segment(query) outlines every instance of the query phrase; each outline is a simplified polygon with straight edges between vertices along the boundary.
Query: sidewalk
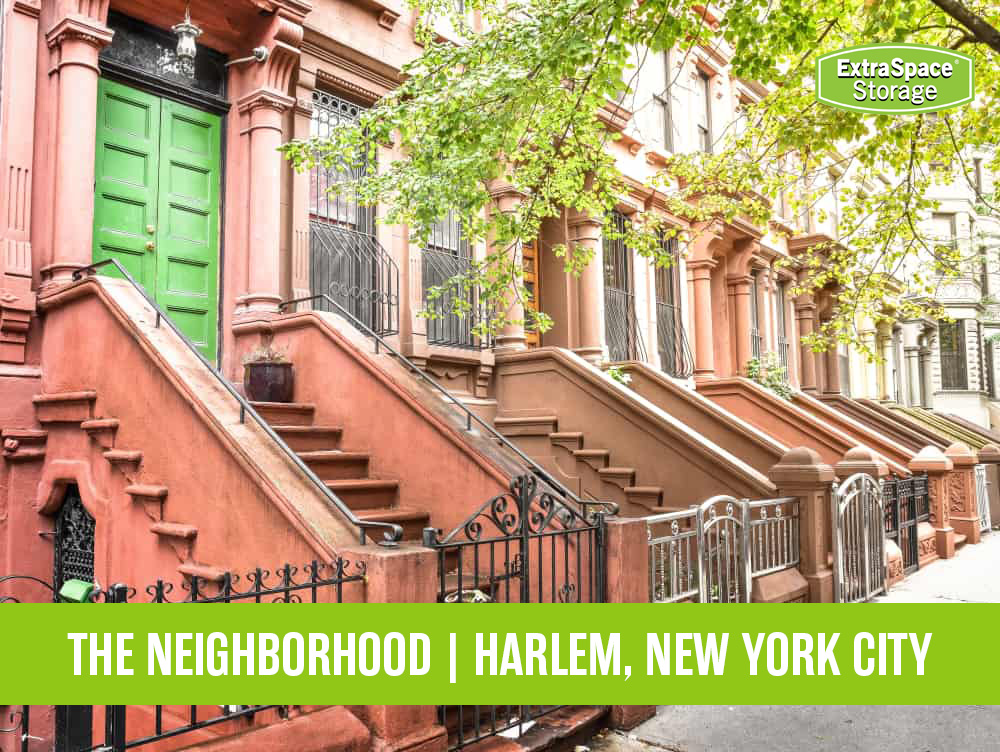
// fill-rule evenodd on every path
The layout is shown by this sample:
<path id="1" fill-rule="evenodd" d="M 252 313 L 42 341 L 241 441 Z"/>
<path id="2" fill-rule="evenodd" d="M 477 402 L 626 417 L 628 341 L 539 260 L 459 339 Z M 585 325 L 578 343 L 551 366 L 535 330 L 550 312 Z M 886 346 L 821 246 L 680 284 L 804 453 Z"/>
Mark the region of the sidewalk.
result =
<path id="1" fill-rule="evenodd" d="M 1000 529 L 985 535 L 980 544 L 963 546 L 952 559 L 938 560 L 908 577 L 891 589 L 887 595 L 876 598 L 876 602 L 896 603 L 915 602 L 1000 602 Z"/>
<path id="2" fill-rule="evenodd" d="M 932 706 L 662 706 L 656 716 L 627 734 L 611 732 L 594 739 L 590 745 L 592 752 L 955 752 L 991 752 L 997 749 L 1000 736 L 1000 708 L 992 706 L 961 706 L 944 709 Z"/>

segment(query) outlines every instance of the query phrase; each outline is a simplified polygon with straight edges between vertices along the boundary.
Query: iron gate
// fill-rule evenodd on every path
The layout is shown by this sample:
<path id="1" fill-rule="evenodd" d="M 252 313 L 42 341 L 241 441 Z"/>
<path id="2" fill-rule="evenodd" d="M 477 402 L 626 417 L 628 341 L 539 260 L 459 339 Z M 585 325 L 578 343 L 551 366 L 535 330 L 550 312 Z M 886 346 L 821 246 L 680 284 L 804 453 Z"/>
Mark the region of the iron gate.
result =
<path id="1" fill-rule="evenodd" d="M 982 464 L 977 464 L 974 469 L 975 473 L 976 497 L 980 532 L 983 533 L 989 532 L 992 528 L 991 512 L 989 502 L 988 488 L 989 482 L 986 475 L 986 466 Z"/>
<path id="2" fill-rule="evenodd" d="M 886 577 L 884 524 L 885 514 L 880 484 L 870 475 L 859 473 L 851 476 L 844 482 L 834 486 L 831 509 L 832 519 L 834 578 L 834 602 L 858 602 L 865 601 L 884 591 Z"/>
<path id="3" fill-rule="evenodd" d="M 463 523 L 443 537 L 437 529 L 424 529 L 423 544 L 438 553 L 439 603 L 543 603 L 600 603 L 605 601 L 606 563 L 604 512 L 591 510 L 587 504 L 579 511 L 568 506 L 547 491 L 539 492 L 534 475 L 521 475 L 511 480 L 509 490 L 487 501 Z M 487 706 L 439 706 L 439 722 L 449 730 L 449 749 L 456 750 L 482 739 L 516 728 L 519 737 L 536 719 L 562 706 Z"/>
<path id="4" fill-rule="evenodd" d="M 917 477 L 905 478 L 892 477 L 882 482 L 884 513 L 885 538 L 894 541 L 901 551 L 904 575 L 908 575 L 919 568 L 918 526 Z"/>

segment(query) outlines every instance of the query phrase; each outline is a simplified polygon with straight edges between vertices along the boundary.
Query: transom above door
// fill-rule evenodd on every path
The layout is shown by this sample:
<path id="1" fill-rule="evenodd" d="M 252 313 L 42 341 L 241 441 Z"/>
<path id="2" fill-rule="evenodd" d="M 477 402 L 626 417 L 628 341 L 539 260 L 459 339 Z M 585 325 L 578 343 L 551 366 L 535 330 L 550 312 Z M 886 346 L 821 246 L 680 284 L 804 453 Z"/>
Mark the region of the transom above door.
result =
<path id="1" fill-rule="evenodd" d="M 218 302 L 219 212 L 221 160 L 221 117 L 102 78 L 99 83 L 95 175 L 94 262 L 115 257 L 163 308 L 186 336 L 210 359 L 216 358 Z"/>

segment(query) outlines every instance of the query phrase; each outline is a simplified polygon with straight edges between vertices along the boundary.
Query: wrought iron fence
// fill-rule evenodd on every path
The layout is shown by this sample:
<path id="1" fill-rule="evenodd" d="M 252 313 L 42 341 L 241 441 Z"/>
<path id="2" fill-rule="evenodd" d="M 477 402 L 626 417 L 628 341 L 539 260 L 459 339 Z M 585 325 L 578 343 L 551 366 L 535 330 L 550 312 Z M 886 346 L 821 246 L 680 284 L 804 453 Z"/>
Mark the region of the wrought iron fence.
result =
<path id="1" fill-rule="evenodd" d="M 488 500 L 463 523 L 442 538 L 441 531 L 429 527 L 424 531 L 423 544 L 437 551 L 440 603 L 543 603 L 600 603 L 605 601 L 606 571 L 604 505 L 582 506 L 582 513 L 568 506 L 546 490 L 539 493 L 535 476 L 523 475 L 512 479 L 509 490 Z M 439 719 L 449 732 L 449 749 L 456 749 L 515 728 L 519 736 L 525 729 L 525 724 L 562 706 L 440 706 Z"/>
<path id="2" fill-rule="evenodd" d="M 916 489 L 916 478 L 901 478 L 893 476 L 882 481 L 884 512 L 885 539 L 894 541 L 902 553 L 904 575 L 908 575 L 919 568 L 918 526 L 918 499 Z"/>
<path id="3" fill-rule="evenodd" d="M 205 729 L 243 720 L 253 720 L 259 713 L 272 712 L 282 718 L 286 716 L 288 705 L 229 705 L 207 706 L 120 705 L 116 706 L 62 706 L 65 723 L 57 724 L 55 748 L 63 752 L 122 752 Z M 218 603 L 251 602 L 259 603 L 344 602 L 344 586 L 365 581 L 364 564 L 338 559 L 328 564 L 315 560 L 300 568 L 286 563 L 273 571 L 257 567 L 243 576 L 227 572 L 219 583 L 194 576 L 183 583 L 176 602 L 193 603 Z M 45 741 L 31 732 L 31 706 L 23 706 L 11 715 L 12 728 L 0 730 L 19 734 L 23 751 L 29 749 L 29 741 Z M 115 584 L 103 590 L 97 589 L 90 598 L 93 603 L 121 603 L 136 602 L 137 589 L 125 584 Z M 173 583 L 160 579 L 145 588 L 138 601 L 150 603 L 170 603 L 175 592 Z M 11 580 L 27 580 L 39 583 L 54 592 L 52 585 L 36 578 L 18 575 L 0 577 L 0 583 Z M 230 728 L 234 732 L 245 730 L 243 725 Z M 218 712 L 209 712 L 206 708 L 218 708 Z M 8 597 L 0 601 L 15 601 Z"/>
<path id="4" fill-rule="evenodd" d="M 657 314 L 657 336 L 661 371 L 677 378 L 689 378 L 693 373 L 693 360 L 680 316 L 678 307 L 667 303 L 657 302 L 656 306 Z"/>
<path id="5" fill-rule="evenodd" d="M 664 603 L 691 601 L 728 603 L 749 601 L 752 579 L 798 566 L 800 553 L 799 501 L 794 497 L 749 501 L 727 496 L 717 496 L 687 510 L 646 517 L 649 551 L 649 589 L 651 602 Z"/>
<path id="6" fill-rule="evenodd" d="M 373 235 L 326 221 L 310 220 L 310 255 L 312 287 L 314 292 L 326 294 L 377 334 L 384 336 L 399 333 L 399 271 L 396 262 Z M 320 310 L 335 311 L 321 298 L 317 298 L 316 305 Z"/>
<path id="7" fill-rule="evenodd" d="M 989 532 L 992 528 L 991 512 L 989 502 L 988 487 L 989 483 L 986 473 L 986 466 L 982 464 L 977 464 L 974 469 L 976 490 L 977 508 L 980 532 L 984 533 Z"/>
<path id="8" fill-rule="evenodd" d="M 539 492 L 534 475 L 520 475 L 511 481 L 509 490 L 486 501 L 463 523 L 443 537 L 439 529 L 425 528 L 423 538 L 424 545 L 435 550 L 438 556 L 439 601 L 449 603 L 485 602 L 528 603 L 556 602 L 601 603 L 605 597 L 604 504 L 595 503 L 592 508 L 585 501 L 582 512 L 568 506 L 547 489 Z"/>
<path id="9" fill-rule="evenodd" d="M 475 327 L 489 319 L 488 312 L 479 299 L 478 289 L 465 283 L 445 287 L 441 295 L 433 300 L 426 298 L 426 292 L 433 287 L 444 286 L 449 281 L 469 274 L 473 263 L 471 259 L 445 251 L 426 248 L 422 251 L 422 276 L 425 293 L 425 306 L 433 315 L 426 322 L 428 343 L 466 349 L 486 349 L 492 346 L 492 337 L 474 334 Z M 456 302 L 461 313 L 455 313 Z"/>
<path id="10" fill-rule="evenodd" d="M 457 750 L 483 739 L 516 729 L 518 738 L 538 719 L 563 707 L 561 704 L 551 706 L 439 706 L 438 711 L 439 723 L 448 730 L 448 750 Z"/>

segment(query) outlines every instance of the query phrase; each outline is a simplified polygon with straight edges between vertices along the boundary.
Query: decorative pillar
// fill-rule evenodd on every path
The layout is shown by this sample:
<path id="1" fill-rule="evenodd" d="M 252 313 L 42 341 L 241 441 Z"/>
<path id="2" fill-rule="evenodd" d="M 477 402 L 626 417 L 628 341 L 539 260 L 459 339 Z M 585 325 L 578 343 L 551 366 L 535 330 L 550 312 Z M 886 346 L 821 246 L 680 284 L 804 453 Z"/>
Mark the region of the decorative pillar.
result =
<path id="1" fill-rule="evenodd" d="M 283 130 L 285 115 L 297 102 L 288 94 L 293 74 L 299 67 L 300 51 L 298 47 L 303 37 L 302 19 L 308 8 L 297 9 L 280 5 L 259 41 L 271 50 L 267 62 L 248 69 L 247 93 L 237 99 L 237 107 L 246 124 L 240 135 L 249 139 L 248 149 L 249 159 L 247 209 L 246 288 L 236 299 L 235 317 L 242 321 L 277 316 L 281 295 L 281 191 L 284 157 L 277 151 L 286 139 Z"/>
<path id="2" fill-rule="evenodd" d="M 711 280 L 713 271 L 718 263 L 713 259 L 699 259 L 687 262 L 687 268 L 693 291 L 693 323 L 695 343 L 695 379 L 715 378 L 713 320 Z"/>
<path id="3" fill-rule="evenodd" d="M 295 103 L 292 98 L 277 91 L 263 89 L 252 92 L 238 101 L 239 112 L 249 116 L 250 159 L 248 257 L 247 292 L 237 299 L 237 316 L 256 316 L 277 316 L 280 297 L 280 194 L 282 157 L 278 149 L 284 141 L 282 127 L 284 113 Z"/>
<path id="4" fill-rule="evenodd" d="M 93 262 L 92 241 L 93 237 L 97 88 L 99 75 L 98 58 L 101 49 L 112 41 L 113 32 L 97 19 L 75 14 L 59 21 L 46 35 L 47 45 L 54 51 L 59 79 L 58 90 L 58 113 L 53 160 L 56 172 L 54 197 L 53 262 L 41 270 L 43 288 L 71 282 L 74 271 Z M 97 9 L 100 17 L 106 16 L 107 4 L 102 2 L 103 9 Z"/>
<path id="5" fill-rule="evenodd" d="M 503 326 L 495 341 L 494 351 L 500 353 L 521 351 L 526 349 L 525 321 L 525 310 L 520 291 L 523 285 L 523 260 L 521 242 L 518 241 L 507 249 L 508 256 L 501 259 L 500 263 L 509 265 L 511 272 L 510 288 L 505 299 L 505 318 Z M 491 186 L 490 191 L 497 211 L 505 215 L 512 215 L 518 212 L 525 196 L 507 183 Z"/>
<path id="6" fill-rule="evenodd" d="M 964 442 L 955 442 L 946 449 L 945 456 L 951 460 L 954 469 L 948 477 L 948 486 L 949 506 L 952 524 L 957 534 L 964 536 L 966 542 L 970 544 L 979 543 L 981 538 L 974 468 L 978 461 L 977 455 Z"/>
<path id="7" fill-rule="evenodd" d="M 574 351 L 587 361 L 596 363 L 604 359 L 603 308 L 603 245 L 602 236 L 603 222 L 599 219 L 573 211 L 568 220 L 570 241 L 592 252 L 592 259 L 583 269 L 578 280 L 579 298 L 579 341 Z"/>
<path id="8" fill-rule="evenodd" d="M 816 354 L 806 342 L 806 338 L 813 333 L 816 304 L 804 295 L 796 304 L 795 308 L 800 337 L 800 362 L 801 380 L 800 387 L 803 392 L 810 393 L 817 393 L 816 366 Z"/>
<path id="9" fill-rule="evenodd" d="M 35 301 L 32 289 L 31 205 L 35 118 L 35 102 L 38 34 L 39 0 L 13 0 L 6 21 L 6 40 L 0 40 L 3 58 L 0 62 L 0 69 L 9 72 L 3 81 L 3 95 L 0 106 L 0 175 L 4 176 L 5 189 L 0 194 L 0 362 L 24 363 L 27 334 Z"/>
<path id="10" fill-rule="evenodd" d="M 824 394 L 841 394 L 842 390 L 839 363 L 839 358 L 838 345 L 834 342 L 823 354 L 823 361 L 825 369 Z"/>
<path id="11" fill-rule="evenodd" d="M 953 467 L 951 460 L 935 447 L 927 446 L 918 453 L 908 464 L 908 469 L 914 473 L 927 473 L 929 500 L 929 520 L 934 530 L 934 548 L 937 555 L 942 558 L 951 558 L 955 552 L 955 529 L 951 526 L 949 506 L 949 486 L 948 479 Z"/>
<path id="12" fill-rule="evenodd" d="M 733 304 L 736 368 L 734 369 L 737 374 L 745 375 L 747 363 L 753 355 L 751 344 L 751 330 L 753 322 L 751 320 L 751 293 L 753 289 L 752 279 L 749 274 L 727 275 L 726 280 L 730 299 Z"/>
<path id="13" fill-rule="evenodd" d="M 814 450 L 804 447 L 789 449 L 777 464 L 770 469 L 768 477 L 778 487 L 778 495 L 799 498 L 800 554 L 799 570 L 809 586 L 809 603 L 828 603 L 833 601 L 833 572 L 829 565 L 832 537 L 830 527 L 831 486 L 835 476 L 832 468 L 823 462 Z"/>

